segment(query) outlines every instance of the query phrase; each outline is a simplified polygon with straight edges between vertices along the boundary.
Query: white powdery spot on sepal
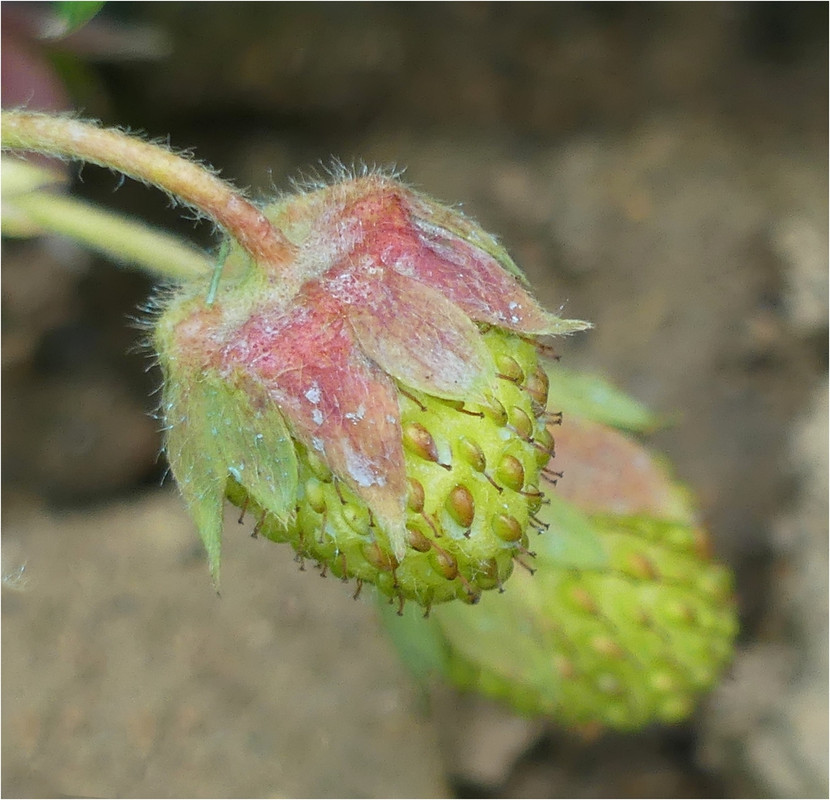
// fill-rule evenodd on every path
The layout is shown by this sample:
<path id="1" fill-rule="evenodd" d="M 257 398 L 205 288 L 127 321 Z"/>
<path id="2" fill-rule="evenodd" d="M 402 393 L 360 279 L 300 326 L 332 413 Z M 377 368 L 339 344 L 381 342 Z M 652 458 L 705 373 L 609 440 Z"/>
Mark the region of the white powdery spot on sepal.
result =
<path id="1" fill-rule="evenodd" d="M 343 449 L 347 474 L 360 486 L 366 488 L 373 486 L 382 487 L 386 485 L 386 478 L 366 456 L 352 449 L 348 442 L 343 442 Z"/>
<path id="2" fill-rule="evenodd" d="M 356 423 L 362 420 L 366 413 L 366 409 L 365 405 L 361 403 L 357 410 L 354 412 L 349 412 L 344 415 L 346 419 L 350 420 L 351 422 Z M 387 421 L 394 423 L 397 421 L 392 417 L 387 417 Z"/>
<path id="3" fill-rule="evenodd" d="M 321 388 L 316 380 L 305 393 L 305 396 L 308 401 L 315 405 L 319 404 L 322 398 Z"/>

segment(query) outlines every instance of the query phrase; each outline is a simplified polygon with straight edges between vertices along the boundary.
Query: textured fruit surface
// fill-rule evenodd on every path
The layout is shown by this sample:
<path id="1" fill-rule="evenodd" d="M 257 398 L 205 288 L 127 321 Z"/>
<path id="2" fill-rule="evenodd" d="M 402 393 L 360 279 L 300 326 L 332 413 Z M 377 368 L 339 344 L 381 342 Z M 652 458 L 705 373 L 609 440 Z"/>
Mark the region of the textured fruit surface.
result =
<path id="1" fill-rule="evenodd" d="M 687 525 L 639 517 L 595 516 L 588 521 L 603 550 L 604 562 L 591 566 L 565 565 L 549 545 L 555 544 L 555 524 L 534 546 L 537 551 L 535 576 L 516 575 L 504 597 L 485 598 L 481 615 L 465 613 L 465 609 L 440 609 L 435 618 L 451 645 L 447 662 L 448 674 L 457 683 L 506 700 L 522 711 L 549 714 L 565 725 L 598 723 L 617 729 L 637 728 L 652 721 L 675 722 L 689 715 L 698 693 L 712 686 L 731 656 L 736 623 L 730 573 L 701 554 L 702 533 Z"/>
<path id="2" fill-rule="evenodd" d="M 299 490 L 295 515 L 289 523 L 282 523 L 251 502 L 242 486 L 234 480 L 229 488 L 228 498 L 258 519 L 257 533 L 276 541 L 290 541 L 299 555 L 323 564 L 335 575 L 374 583 L 382 593 L 391 597 L 414 600 L 425 606 L 455 598 L 477 603 L 482 590 L 501 586 L 512 572 L 514 556 L 526 551 L 529 516 L 540 507 L 539 475 L 552 445 L 538 388 L 533 384 L 539 369 L 535 346 L 497 329 L 491 329 L 482 336 L 500 372 L 492 374 L 490 402 L 462 404 L 439 399 L 405 388 L 399 396 L 407 479 L 407 549 L 404 557 L 398 560 L 384 531 L 375 524 L 369 507 L 312 452 L 303 449 L 299 458 Z"/>
<path id="3" fill-rule="evenodd" d="M 536 362 L 538 338 L 585 329 L 587 324 L 550 315 L 531 296 L 522 274 L 495 239 L 457 212 L 411 190 L 389 176 L 370 173 L 283 198 L 262 211 L 291 247 L 288 261 L 256 263 L 240 247 L 231 245 L 218 281 L 181 287 L 165 299 L 153 335 L 164 377 L 162 404 L 168 461 L 206 547 L 214 580 L 219 578 L 224 497 L 254 515 L 263 536 L 292 544 L 300 556 L 317 560 L 325 571 L 377 584 L 385 595 L 429 605 L 457 597 L 473 603 L 483 589 L 501 586 L 525 543 L 528 521 L 541 500 L 537 481 L 553 445 L 544 420 L 548 381 Z"/>

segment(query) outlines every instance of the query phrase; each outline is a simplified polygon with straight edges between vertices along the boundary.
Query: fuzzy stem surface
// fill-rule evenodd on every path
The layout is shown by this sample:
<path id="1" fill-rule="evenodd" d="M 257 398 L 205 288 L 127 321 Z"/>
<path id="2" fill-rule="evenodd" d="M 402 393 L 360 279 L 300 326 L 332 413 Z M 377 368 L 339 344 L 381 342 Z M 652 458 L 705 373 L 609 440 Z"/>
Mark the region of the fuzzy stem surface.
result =
<path id="1" fill-rule="evenodd" d="M 236 240 L 264 270 L 278 275 L 295 249 L 254 205 L 241 195 L 239 191 L 203 166 L 160 145 L 144 141 L 126 133 L 69 117 L 17 110 L 4 111 L 0 131 L 3 148 L 81 160 L 118 171 L 138 181 L 155 186 L 214 222 Z"/>

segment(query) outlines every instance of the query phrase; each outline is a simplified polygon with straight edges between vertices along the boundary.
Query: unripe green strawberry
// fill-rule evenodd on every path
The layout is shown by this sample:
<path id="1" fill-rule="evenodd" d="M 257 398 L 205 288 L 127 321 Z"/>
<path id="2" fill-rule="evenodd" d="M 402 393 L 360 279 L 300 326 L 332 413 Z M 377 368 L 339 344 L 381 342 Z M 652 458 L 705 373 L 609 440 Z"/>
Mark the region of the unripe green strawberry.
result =
<path id="1" fill-rule="evenodd" d="M 647 518 L 600 515 L 585 519 L 605 555 L 603 562 L 588 567 L 564 563 L 556 552 L 556 525 L 536 543 L 536 575 L 516 575 L 504 597 L 490 597 L 478 616 L 441 609 L 437 619 L 451 646 L 446 668 L 453 681 L 507 701 L 521 711 L 548 714 L 566 726 L 597 724 L 617 729 L 638 728 L 652 721 L 675 722 L 689 715 L 698 694 L 714 684 L 731 655 L 736 623 L 730 573 L 701 554 L 702 533 L 689 525 Z"/>
<path id="2" fill-rule="evenodd" d="M 731 657 L 737 623 L 730 571 L 711 560 L 706 536 L 694 520 L 687 493 L 668 480 L 665 469 L 638 444 L 609 428 L 568 415 L 557 439 L 557 468 L 562 461 L 566 474 L 538 514 L 548 529 L 532 541 L 534 573 L 518 571 L 503 594 L 488 594 L 475 609 L 448 606 L 437 609 L 429 620 L 406 618 L 402 631 L 389 627 L 399 644 L 405 637 L 408 660 L 426 662 L 460 686 L 502 699 L 524 712 L 549 715 L 563 725 L 633 729 L 655 721 L 675 722 L 690 714 L 698 694 L 712 687 Z M 571 383 L 577 397 L 585 381 Z M 551 392 L 555 399 L 557 386 L 553 376 Z"/>
<path id="3" fill-rule="evenodd" d="M 365 503 L 312 452 L 298 448 L 299 486 L 296 517 L 284 524 L 250 501 L 242 485 L 232 480 L 227 495 L 235 505 L 245 506 L 261 521 L 257 531 L 271 540 L 292 542 L 299 555 L 326 565 L 330 573 L 373 583 L 387 596 L 416 599 L 424 607 L 457 597 L 473 604 L 483 590 L 502 585 L 512 572 L 514 557 L 526 551 L 528 519 L 543 499 L 537 487 L 541 466 L 550 457 L 545 418 L 534 413 L 533 398 L 524 387 L 524 375 L 538 370 L 535 346 L 493 328 L 482 335 L 495 363 L 518 374 L 494 376 L 491 402 L 460 405 L 409 389 L 399 399 L 408 490 L 406 514 L 406 552 L 402 560 L 396 557 Z"/>
<path id="4" fill-rule="evenodd" d="M 330 573 L 376 584 L 385 595 L 427 606 L 457 597 L 475 603 L 483 589 L 501 586 L 512 570 L 512 559 L 526 547 L 528 520 L 540 504 L 539 477 L 553 447 L 544 416 L 548 382 L 537 361 L 538 337 L 583 329 L 585 323 L 563 320 L 544 311 L 527 292 L 521 273 L 494 239 L 464 217 L 386 177 L 370 174 L 286 198 L 263 211 L 295 248 L 291 263 L 280 270 L 249 261 L 241 249 L 232 248 L 214 297 L 205 286 L 183 288 L 168 301 L 156 327 L 155 343 L 165 375 L 163 402 L 170 465 L 208 549 L 214 576 L 218 571 L 222 500 L 225 495 L 257 520 L 257 531 L 271 539 L 290 542 L 300 556 L 316 560 Z"/>
<path id="5" fill-rule="evenodd" d="M 386 536 L 379 530 L 367 505 L 314 454 L 306 449 L 299 450 L 299 488 L 296 517 L 284 524 L 267 513 L 257 531 L 272 540 L 291 542 L 300 555 L 326 565 L 332 574 L 374 583 L 385 595 L 415 599 L 424 606 L 456 597 L 476 603 L 482 590 L 502 585 L 513 569 L 513 557 L 526 550 L 528 519 L 543 498 L 537 487 L 541 466 L 548 458 L 545 418 L 534 413 L 532 396 L 524 389 L 524 374 L 533 374 L 538 367 L 535 346 L 493 328 L 482 335 L 495 363 L 517 374 L 493 378 L 491 402 L 460 405 L 409 389 L 399 397 L 405 466 L 408 483 L 406 518 L 406 554 L 398 560 Z M 263 510 L 249 500 L 243 487 L 233 480 L 227 494 L 235 505 L 247 505 L 257 519 Z"/>

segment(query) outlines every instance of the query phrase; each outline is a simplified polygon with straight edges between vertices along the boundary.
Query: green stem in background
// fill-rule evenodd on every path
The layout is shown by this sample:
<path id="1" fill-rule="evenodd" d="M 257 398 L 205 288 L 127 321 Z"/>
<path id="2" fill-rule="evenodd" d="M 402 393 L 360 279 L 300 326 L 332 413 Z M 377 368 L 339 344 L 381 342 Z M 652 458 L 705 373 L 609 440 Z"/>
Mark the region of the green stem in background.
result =
<path id="1" fill-rule="evenodd" d="M 48 192 L 37 191 L 21 194 L 3 202 L 3 232 L 13 236 L 51 233 L 66 236 L 119 262 L 136 266 L 162 277 L 178 281 L 202 277 L 209 273 L 211 265 L 206 255 L 196 248 L 167 233 L 73 198 Z"/>
<path id="2" fill-rule="evenodd" d="M 204 167 L 159 145 L 143 141 L 118 130 L 101 128 L 94 124 L 67 117 L 21 111 L 2 111 L 2 148 L 41 153 L 46 155 L 81 160 L 116 170 L 134 179 L 155 186 L 213 221 L 237 241 L 261 267 L 278 275 L 295 249 L 254 205 L 244 198 L 239 191 Z"/>

